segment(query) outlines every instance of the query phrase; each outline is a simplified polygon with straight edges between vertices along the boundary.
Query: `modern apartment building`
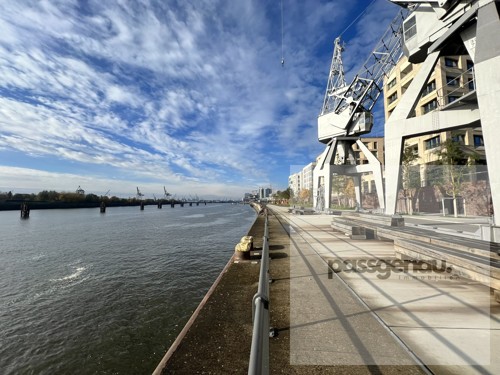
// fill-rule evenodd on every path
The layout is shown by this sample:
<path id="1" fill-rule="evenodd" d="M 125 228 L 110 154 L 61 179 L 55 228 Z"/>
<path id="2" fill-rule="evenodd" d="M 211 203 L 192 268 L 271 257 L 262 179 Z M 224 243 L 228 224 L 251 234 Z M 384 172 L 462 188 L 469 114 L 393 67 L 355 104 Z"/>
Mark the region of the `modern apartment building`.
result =
<path id="1" fill-rule="evenodd" d="M 299 192 L 301 188 L 301 171 L 300 171 L 289 176 L 288 181 L 288 186 L 291 190 L 293 193 L 294 197 L 298 196 Z"/>
<path id="2" fill-rule="evenodd" d="M 469 56 L 454 56 L 440 57 L 433 72 L 430 76 L 417 104 L 413 111 L 414 117 L 423 115 L 431 111 L 465 103 L 475 94 L 474 75 L 474 66 Z M 436 151 L 442 143 L 449 139 L 453 140 L 474 151 L 479 157 L 478 163 L 483 164 L 485 159 L 484 154 L 484 143 L 480 127 L 444 131 L 411 138 L 406 140 L 405 147 L 410 147 L 418 157 L 414 163 L 420 165 L 421 186 L 427 186 L 428 182 L 427 173 L 429 169 L 428 166 L 434 164 L 438 158 Z M 420 64 L 412 64 L 403 56 L 384 82 L 384 105 L 386 122 L 420 68 Z"/>
<path id="3" fill-rule="evenodd" d="M 312 162 L 307 165 L 300 171 L 289 176 L 288 183 L 289 188 L 293 191 L 294 197 L 299 197 L 301 190 L 307 190 L 312 193 L 313 185 L 313 172 L 316 162 Z"/>

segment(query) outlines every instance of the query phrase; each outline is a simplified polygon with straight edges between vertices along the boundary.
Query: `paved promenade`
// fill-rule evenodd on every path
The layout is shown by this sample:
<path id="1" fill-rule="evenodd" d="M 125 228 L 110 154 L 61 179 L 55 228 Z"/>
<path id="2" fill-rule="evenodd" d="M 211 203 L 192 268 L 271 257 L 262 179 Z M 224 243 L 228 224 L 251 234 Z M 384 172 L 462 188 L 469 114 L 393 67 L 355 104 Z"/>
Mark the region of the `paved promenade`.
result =
<path id="1" fill-rule="evenodd" d="M 290 233 L 289 255 L 290 263 L 289 363 L 292 368 L 306 368 L 310 366 L 324 366 L 323 370 L 358 368 L 366 366 L 370 373 L 430 371 L 437 374 L 500 374 L 500 306 L 493 298 L 488 287 L 478 283 L 456 277 L 449 273 L 410 267 L 396 260 L 392 242 L 372 240 L 351 240 L 342 233 L 330 229 L 331 215 L 290 215 L 285 208 L 270 206 Z"/>
<path id="2" fill-rule="evenodd" d="M 342 233 L 333 231 L 330 226 L 332 215 L 291 215 L 285 207 L 269 206 L 270 264 L 270 320 L 278 335 L 270 340 L 270 374 L 500 374 L 500 304 L 495 302 L 487 286 L 442 272 L 413 267 L 396 260 L 392 242 L 371 240 L 351 240 Z M 247 374 L 252 330 L 251 315 L 251 300 L 256 291 L 260 264 L 258 254 L 251 261 L 235 263 L 230 261 L 183 331 L 157 368 L 155 374 Z M 262 247 L 263 217 L 259 216 L 249 232 L 255 239 L 256 248 Z"/>

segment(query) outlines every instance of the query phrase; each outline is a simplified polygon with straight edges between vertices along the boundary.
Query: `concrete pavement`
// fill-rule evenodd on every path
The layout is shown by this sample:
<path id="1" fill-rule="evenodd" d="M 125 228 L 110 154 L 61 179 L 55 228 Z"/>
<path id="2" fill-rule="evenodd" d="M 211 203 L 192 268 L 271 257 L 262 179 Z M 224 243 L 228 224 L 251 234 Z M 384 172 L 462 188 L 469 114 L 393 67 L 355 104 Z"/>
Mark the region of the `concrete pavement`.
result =
<path id="1" fill-rule="evenodd" d="M 305 366 L 319 365 L 324 366 L 402 366 L 422 364 L 424 371 L 446 374 L 500 373 L 500 363 L 497 353 L 500 348 L 500 304 L 495 302 L 488 287 L 450 274 L 444 270 L 433 270 L 397 261 L 392 242 L 371 240 L 352 240 L 330 228 L 331 215 L 290 215 L 285 208 L 269 206 L 290 228 L 290 365 Z"/>

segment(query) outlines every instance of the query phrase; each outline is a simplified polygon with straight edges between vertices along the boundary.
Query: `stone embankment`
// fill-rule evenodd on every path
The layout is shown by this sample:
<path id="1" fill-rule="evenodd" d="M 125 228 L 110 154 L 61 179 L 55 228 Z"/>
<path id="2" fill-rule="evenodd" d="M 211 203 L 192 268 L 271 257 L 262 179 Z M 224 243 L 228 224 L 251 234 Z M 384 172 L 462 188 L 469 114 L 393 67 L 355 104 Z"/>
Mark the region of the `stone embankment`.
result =
<path id="1" fill-rule="evenodd" d="M 251 302 L 257 288 L 259 273 L 259 264 L 256 260 L 236 263 L 231 258 L 195 312 L 156 369 L 154 374 L 186 374 L 209 373 L 215 374 L 230 373 L 245 373 L 248 369 L 252 331 L 252 311 Z M 264 227 L 264 216 L 258 215 L 247 235 L 254 237 L 254 249 L 260 249 L 262 245 L 262 239 Z M 255 204 L 254 207 L 258 212 L 263 208 Z"/>

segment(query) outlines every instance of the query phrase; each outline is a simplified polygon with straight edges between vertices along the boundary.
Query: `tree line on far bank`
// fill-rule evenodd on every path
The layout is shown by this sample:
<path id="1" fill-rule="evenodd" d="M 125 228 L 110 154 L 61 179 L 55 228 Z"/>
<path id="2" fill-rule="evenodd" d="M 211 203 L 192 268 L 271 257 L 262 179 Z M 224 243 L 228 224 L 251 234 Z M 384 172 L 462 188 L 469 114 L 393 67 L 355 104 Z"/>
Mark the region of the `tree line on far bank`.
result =
<path id="1" fill-rule="evenodd" d="M 84 194 L 73 192 L 59 192 L 52 190 L 44 190 L 38 193 L 25 194 L 25 193 L 0 192 L 0 202 L 21 202 L 76 202 L 100 203 L 102 201 L 120 203 L 127 203 L 135 201 L 137 198 L 121 198 L 114 196 L 109 197 L 107 196 L 99 196 L 95 194 Z"/>

